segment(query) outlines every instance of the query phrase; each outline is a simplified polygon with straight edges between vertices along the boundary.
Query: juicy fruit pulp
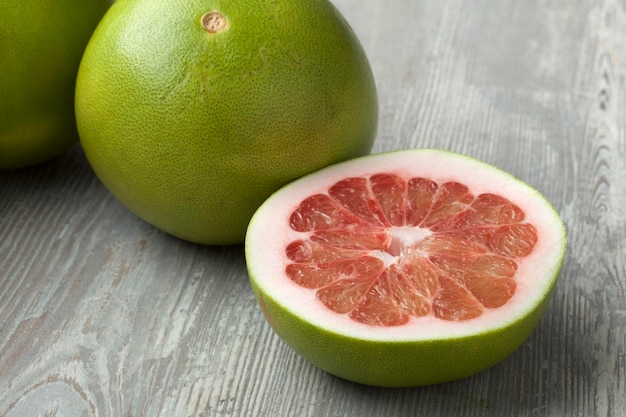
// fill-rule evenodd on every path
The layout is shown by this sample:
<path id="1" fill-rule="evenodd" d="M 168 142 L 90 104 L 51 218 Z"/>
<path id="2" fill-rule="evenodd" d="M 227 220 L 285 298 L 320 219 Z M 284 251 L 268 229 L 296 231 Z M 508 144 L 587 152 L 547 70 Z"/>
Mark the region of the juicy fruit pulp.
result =
<path id="1" fill-rule="evenodd" d="M 95 27 L 109 6 L 108 0 L 84 0 L 77 2 L 73 0 L 1 0 L 0 10 L 0 96 L 0 169 L 13 169 L 26 167 L 46 160 L 62 152 L 78 140 L 74 112 L 74 86 L 80 60 L 84 49 Z"/>
<path id="2" fill-rule="evenodd" d="M 87 157 L 102 183 L 127 207 L 148 222 L 176 236 L 203 244 L 242 243 L 249 219 L 261 203 L 280 186 L 324 166 L 371 152 L 377 124 L 377 101 L 374 80 L 364 52 L 350 27 L 328 1 L 295 0 L 287 2 L 260 0 L 237 2 L 221 0 L 194 0 L 183 2 L 166 2 L 159 0 L 117 0 L 98 27 L 83 57 L 77 83 L 76 106 L 80 137 Z"/>
<path id="3" fill-rule="evenodd" d="M 479 161 L 446 151 L 412 150 L 369 156 L 328 167 L 284 187 L 265 202 L 251 220 L 246 241 L 246 257 L 252 286 L 269 323 L 283 340 L 308 360 L 335 375 L 366 384 L 386 386 L 410 386 L 438 383 L 468 376 L 499 362 L 515 350 L 532 332 L 548 303 L 564 256 L 566 243 L 565 229 L 557 213 L 539 193 L 506 173 Z"/>
<path id="4" fill-rule="evenodd" d="M 291 216 L 290 226 L 307 237 L 290 242 L 286 249 L 287 256 L 292 262 L 286 266 L 286 275 L 303 287 L 316 289 L 317 298 L 330 309 L 338 313 L 347 313 L 355 321 L 367 324 L 393 326 L 406 323 L 411 316 L 420 317 L 430 314 L 442 320 L 467 320 L 480 316 L 485 308 L 501 307 L 513 296 L 516 286 L 517 259 L 532 253 L 538 235 L 532 225 L 524 222 L 524 212 L 508 200 L 495 194 L 472 195 L 467 186 L 457 182 L 448 182 L 440 185 L 426 178 L 403 178 L 397 175 L 386 173 L 370 176 L 344 179 L 331 186 L 327 194 L 317 194 L 304 200 Z"/>

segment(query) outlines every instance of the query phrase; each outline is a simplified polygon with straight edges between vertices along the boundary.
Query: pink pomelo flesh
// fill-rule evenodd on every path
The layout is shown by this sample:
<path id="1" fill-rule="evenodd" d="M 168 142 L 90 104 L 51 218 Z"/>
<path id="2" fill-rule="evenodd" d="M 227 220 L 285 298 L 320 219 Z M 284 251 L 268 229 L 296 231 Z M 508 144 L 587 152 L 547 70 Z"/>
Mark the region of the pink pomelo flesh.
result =
<path id="1" fill-rule="evenodd" d="M 525 213 L 510 201 L 495 194 L 472 195 L 467 186 L 456 182 L 448 182 L 440 185 L 426 178 L 403 178 L 396 174 L 380 173 L 368 177 L 355 177 L 342 180 L 331 186 L 327 194 L 317 194 L 304 200 L 290 217 L 290 227 L 307 237 L 293 241 L 286 248 L 287 257 L 294 262 L 287 265 L 286 273 L 289 278 L 303 287 L 316 289 L 317 298 L 332 311 L 348 314 L 351 319 L 365 324 L 392 326 L 406 324 L 411 316 L 418 317 L 430 314 L 444 320 L 467 320 L 480 316 L 486 308 L 499 308 L 515 294 L 517 260 L 531 253 L 538 238 L 534 226 L 524 222 Z"/>
<path id="2" fill-rule="evenodd" d="M 331 167 L 297 181 L 275 194 L 259 210 L 251 222 L 246 243 L 246 253 L 251 281 L 268 320 L 280 336 L 305 357 L 332 373 L 360 382 L 392 386 L 418 385 L 470 375 L 506 357 L 524 341 L 539 319 L 558 275 L 565 249 L 565 232 L 561 220 L 547 201 L 534 190 L 506 173 L 476 160 L 447 152 L 426 150 L 412 150 L 370 156 Z M 418 378 L 417 382 L 386 383 L 383 376 L 371 377 L 380 373 L 374 365 L 366 377 L 351 377 L 356 370 L 345 369 L 337 355 L 340 346 L 360 341 L 354 348 L 356 352 L 398 344 L 409 358 L 412 351 L 425 353 L 425 346 L 436 346 L 445 361 L 445 346 L 453 346 L 457 356 L 464 339 L 469 350 L 481 351 L 473 340 L 492 345 L 500 332 L 515 334 L 497 342 L 506 347 L 488 347 L 473 364 L 459 364 L 453 374 Z M 404 361 L 394 357 L 381 364 L 397 363 L 399 374 L 407 373 Z M 324 337 L 329 337 L 329 351 L 321 354 Z M 423 366 L 412 371 L 418 375 Z"/>

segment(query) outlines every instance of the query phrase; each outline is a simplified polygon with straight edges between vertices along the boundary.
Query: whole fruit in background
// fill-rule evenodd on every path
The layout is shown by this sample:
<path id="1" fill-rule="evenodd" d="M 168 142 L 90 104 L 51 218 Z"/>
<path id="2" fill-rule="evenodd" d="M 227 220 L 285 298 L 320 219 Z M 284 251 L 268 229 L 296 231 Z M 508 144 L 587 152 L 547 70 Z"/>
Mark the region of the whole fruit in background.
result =
<path id="1" fill-rule="evenodd" d="M 155 0 L 118 0 L 101 22 L 85 52 L 77 80 L 76 112 L 81 141 L 87 157 L 99 179 L 124 205 L 151 224 L 177 237 L 204 244 L 234 244 L 243 242 L 248 221 L 260 204 L 280 186 L 326 165 L 370 153 L 377 129 L 377 100 L 374 80 L 362 47 L 346 21 L 328 1 L 293 0 L 282 2 L 271 0 L 224 1 L 214 0 L 167 1 Z"/>
<path id="2" fill-rule="evenodd" d="M 412 386 L 446 382 L 482 371 L 508 356 L 524 342 L 541 318 L 556 282 L 566 250 L 566 230 L 557 212 L 537 191 L 493 166 L 458 154 L 433 150 L 407 150 L 369 156 L 328 167 L 291 183 L 271 196 L 251 218 L 245 250 L 251 284 L 269 324 L 288 345 L 320 368 L 343 378 L 366 384 L 384 386 Z"/>
<path id="3" fill-rule="evenodd" d="M 61 153 L 78 140 L 74 112 L 74 90 L 76 76 L 82 53 L 93 31 L 109 5 L 109 0 L 1 0 L 0 5 L 0 170 L 26 167 L 46 160 Z"/>

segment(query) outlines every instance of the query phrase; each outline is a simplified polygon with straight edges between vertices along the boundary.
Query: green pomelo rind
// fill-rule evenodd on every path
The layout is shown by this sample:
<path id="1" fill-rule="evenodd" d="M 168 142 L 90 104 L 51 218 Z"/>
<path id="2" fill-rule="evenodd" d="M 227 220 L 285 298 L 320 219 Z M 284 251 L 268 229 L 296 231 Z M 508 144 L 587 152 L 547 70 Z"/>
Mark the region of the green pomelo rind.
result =
<path id="1" fill-rule="evenodd" d="M 177 237 L 203 244 L 242 244 L 248 223 L 258 206 L 281 186 L 323 166 L 370 153 L 375 138 L 378 115 L 376 87 L 365 53 L 349 25 L 329 2 L 255 0 L 249 3 L 217 0 L 178 2 L 117 0 L 95 31 L 84 55 L 77 81 L 76 110 L 82 146 L 97 176 L 124 205 L 144 220 Z M 209 35 L 200 27 L 201 15 L 215 9 L 224 15 L 229 24 L 225 31 Z"/>
<path id="2" fill-rule="evenodd" d="M 555 251 L 555 258 L 543 277 L 541 291 L 512 319 L 504 319 L 495 326 L 450 337 L 443 330 L 440 336 L 425 339 L 417 335 L 413 341 L 406 337 L 401 340 L 377 340 L 358 336 L 358 330 L 347 335 L 304 319 L 293 311 L 285 300 L 280 301 L 273 296 L 268 284 L 261 284 L 257 274 L 256 242 L 261 242 L 256 230 L 258 224 L 267 221 L 273 221 L 265 206 L 278 195 L 282 195 L 302 186 L 303 179 L 309 181 L 321 173 L 333 168 L 336 173 L 353 162 L 347 161 L 314 173 L 287 186 L 275 193 L 257 212 L 250 222 L 245 250 L 250 281 L 257 300 L 269 324 L 283 341 L 301 356 L 322 369 L 344 379 L 368 385 L 388 387 L 405 387 L 435 384 L 464 378 L 485 370 L 501 361 L 518 349 L 535 329 L 548 305 L 559 275 L 566 252 L 567 232 L 557 212 L 539 192 L 498 168 L 466 156 L 438 150 L 407 150 L 391 152 L 386 154 L 413 152 L 444 154 L 477 162 L 518 182 L 524 189 L 529 190 L 548 207 L 561 235 L 555 240 L 559 246 Z M 384 157 L 385 153 L 358 158 L 364 161 Z M 345 176 L 350 176 L 350 170 L 346 167 Z M 278 280 L 289 278 L 277 276 Z M 468 323 L 470 329 L 475 325 Z"/>
<path id="3" fill-rule="evenodd" d="M 74 115 L 74 85 L 81 57 L 93 31 L 109 6 L 109 0 L 84 0 L 77 2 L 73 0 L 1 0 L 0 5 L 0 96 L 0 171 L 23 168 L 40 163 L 60 154 L 79 140 Z"/>

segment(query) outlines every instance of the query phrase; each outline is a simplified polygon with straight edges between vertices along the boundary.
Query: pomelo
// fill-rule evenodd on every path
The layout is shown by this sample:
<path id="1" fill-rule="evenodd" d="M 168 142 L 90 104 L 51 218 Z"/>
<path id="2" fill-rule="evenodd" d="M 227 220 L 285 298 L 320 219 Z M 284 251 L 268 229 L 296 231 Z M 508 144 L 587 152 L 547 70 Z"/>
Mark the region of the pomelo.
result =
<path id="1" fill-rule="evenodd" d="M 0 101 L 0 170 L 14 169 L 33 165 L 58 155 L 78 140 L 74 112 L 74 89 L 76 76 L 83 51 L 93 31 L 109 5 L 109 0 L 1 0 L 0 5 Z"/>
<path id="2" fill-rule="evenodd" d="M 249 219 L 261 203 L 282 185 L 329 164 L 370 153 L 377 130 L 377 100 L 374 79 L 362 47 L 346 21 L 328 1 L 293 0 L 282 2 L 271 0 L 251 0 L 236 2 L 225 0 L 189 0 L 184 2 L 155 0 L 117 0 L 92 36 L 82 61 L 77 82 L 76 112 L 82 145 L 92 168 L 108 189 L 133 212 L 155 226 L 178 237 L 203 244 L 242 244 Z"/>
<path id="3" fill-rule="evenodd" d="M 299 179 L 276 192 L 257 210 L 248 227 L 245 251 L 250 280 L 262 310 L 273 329 L 294 350 L 319 367 L 342 378 L 369 385 L 395 387 L 434 384 L 466 377 L 492 366 L 516 350 L 533 331 L 548 303 L 566 251 L 566 232 L 563 222 L 549 202 L 531 187 L 495 167 L 463 155 L 437 150 L 406 150 L 368 156 L 331 166 Z"/>

